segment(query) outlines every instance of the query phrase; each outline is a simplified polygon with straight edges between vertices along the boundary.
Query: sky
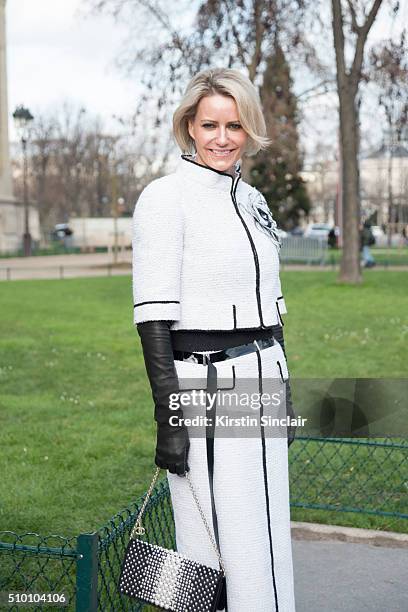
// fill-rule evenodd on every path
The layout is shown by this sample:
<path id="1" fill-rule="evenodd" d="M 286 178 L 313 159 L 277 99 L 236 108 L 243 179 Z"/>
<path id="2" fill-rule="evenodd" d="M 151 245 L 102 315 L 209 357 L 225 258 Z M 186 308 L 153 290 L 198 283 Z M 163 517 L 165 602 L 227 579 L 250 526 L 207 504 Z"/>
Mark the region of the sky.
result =
<path id="1" fill-rule="evenodd" d="M 138 95 L 137 77 L 127 78 L 115 67 L 115 60 L 128 36 L 127 30 L 123 24 L 114 23 L 112 17 L 100 16 L 84 17 L 83 0 L 7 0 L 8 78 L 8 89 L 11 141 L 16 139 L 11 115 L 17 105 L 22 104 L 28 107 L 34 116 L 39 112 L 53 110 L 67 100 L 86 108 L 91 115 L 101 115 L 106 128 L 117 125 L 112 118 L 112 114 L 130 115 L 135 107 Z M 301 126 L 301 135 L 305 147 L 311 149 L 317 140 L 333 141 L 333 131 L 337 132 L 336 94 L 313 99 L 304 110 L 304 121 Z M 370 34 L 370 40 L 379 40 L 397 31 L 408 18 L 408 0 L 402 0 L 403 7 L 398 19 L 392 23 L 384 7 L 381 12 Z M 372 124 L 375 111 L 368 102 L 361 116 L 364 131 L 369 135 L 373 132 L 373 141 L 376 126 Z M 307 89 L 309 84 L 296 77 L 296 92 Z M 332 50 L 331 31 L 322 43 Z"/>
<path id="2" fill-rule="evenodd" d="M 7 0 L 6 10 L 7 44 L 7 54 L 9 116 L 19 104 L 24 104 L 33 114 L 57 107 L 65 100 L 71 100 L 79 106 L 83 105 L 93 114 L 100 114 L 107 120 L 113 113 L 131 113 L 137 94 L 137 85 L 131 80 L 125 80 L 114 66 L 114 61 L 125 35 L 123 28 L 113 23 L 112 19 L 105 17 L 84 18 L 78 10 L 82 0 Z M 15 139 L 14 128 L 10 118 L 10 138 Z"/>

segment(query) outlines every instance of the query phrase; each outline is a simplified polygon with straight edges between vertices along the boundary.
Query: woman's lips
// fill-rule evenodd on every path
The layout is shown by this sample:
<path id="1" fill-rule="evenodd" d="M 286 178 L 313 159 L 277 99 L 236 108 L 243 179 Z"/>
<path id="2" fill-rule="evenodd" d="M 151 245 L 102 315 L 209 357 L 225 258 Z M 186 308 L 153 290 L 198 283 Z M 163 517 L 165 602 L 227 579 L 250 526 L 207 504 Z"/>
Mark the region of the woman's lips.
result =
<path id="1" fill-rule="evenodd" d="M 208 149 L 211 154 L 217 157 L 226 157 L 234 152 L 235 149 L 216 150 L 217 149 Z"/>

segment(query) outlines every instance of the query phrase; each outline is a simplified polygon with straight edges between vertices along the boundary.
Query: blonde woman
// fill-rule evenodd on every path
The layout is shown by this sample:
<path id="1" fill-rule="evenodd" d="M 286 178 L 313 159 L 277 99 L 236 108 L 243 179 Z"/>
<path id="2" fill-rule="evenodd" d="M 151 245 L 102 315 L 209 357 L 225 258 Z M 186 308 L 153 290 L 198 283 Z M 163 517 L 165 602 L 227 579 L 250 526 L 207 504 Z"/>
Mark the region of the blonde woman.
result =
<path id="1" fill-rule="evenodd" d="M 218 568 L 218 561 L 184 475 L 188 471 L 222 557 L 226 573 L 225 611 L 232 612 L 295 612 L 290 523 L 288 472 L 288 448 L 294 437 L 294 428 L 272 435 L 260 417 L 275 416 L 277 407 L 260 405 L 257 424 L 242 428 L 217 423 L 223 393 L 230 389 L 263 392 L 278 385 L 289 390 L 281 320 L 286 310 L 279 277 L 279 237 L 276 224 L 261 193 L 241 179 L 240 159 L 267 147 L 266 128 L 257 91 L 250 81 L 237 70 L 219 68 L 200 72 L 191 81 L 173 117 L 174 136 L 182 152 L 176 171 L 151 182 L 142 192 L 135 207 L 133 238 L 133 275 L 134 321 L 141 339 L 146 369 L 152 390 L 157 426 L 156 465 L 166 469 L 174 513 L 177 550 L 198 562 Z M 173 402 L 183 390 L 205 389 L 205 401 L 200 404 Z M 237 405 L 227 415 L 242 415 Z M 289 398 L 284 408 L 293 415 Z"/>

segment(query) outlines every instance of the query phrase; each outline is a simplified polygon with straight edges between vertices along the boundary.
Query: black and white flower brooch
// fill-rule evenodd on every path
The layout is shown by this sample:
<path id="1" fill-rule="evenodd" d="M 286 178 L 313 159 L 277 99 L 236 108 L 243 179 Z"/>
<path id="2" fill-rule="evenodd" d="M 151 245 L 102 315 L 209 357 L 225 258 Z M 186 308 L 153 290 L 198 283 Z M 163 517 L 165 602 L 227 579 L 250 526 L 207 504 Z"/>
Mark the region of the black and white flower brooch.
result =
<path id="1" fill-rule="evenodd" d="M 267 234 L 275 244 L 279 251 L 283 243 L 282 242 L 278 230 L 276 222 L 273 217 L 268 205 L 263 195 L 258 190 L 252 190 L 250 193 L 246 202 L 240 202 L 240 204 L 254 219 L 256 227 L 261 231 Z"/>

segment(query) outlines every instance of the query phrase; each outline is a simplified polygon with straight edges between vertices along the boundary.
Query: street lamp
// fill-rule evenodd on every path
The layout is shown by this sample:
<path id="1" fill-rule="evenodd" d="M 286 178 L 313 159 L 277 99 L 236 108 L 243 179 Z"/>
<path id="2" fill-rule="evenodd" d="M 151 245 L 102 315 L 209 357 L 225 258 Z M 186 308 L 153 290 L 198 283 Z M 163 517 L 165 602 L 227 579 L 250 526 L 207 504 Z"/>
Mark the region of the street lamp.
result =
<path id="1" fill-rule="evenodd" d="M 20 135 L 23 153 L 23 176 L 24 198 L 24 223 L 23 246 L 25 256 L 31 256 L 31 235 L 29 229 L 29 215 L 28 192 L 27 178 L 28 174 L 27 143 L 30 123 L 34 118 L 28 109 L 21 105 L 14 111 L 13 116 L 17 133 Z"/>

